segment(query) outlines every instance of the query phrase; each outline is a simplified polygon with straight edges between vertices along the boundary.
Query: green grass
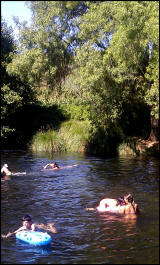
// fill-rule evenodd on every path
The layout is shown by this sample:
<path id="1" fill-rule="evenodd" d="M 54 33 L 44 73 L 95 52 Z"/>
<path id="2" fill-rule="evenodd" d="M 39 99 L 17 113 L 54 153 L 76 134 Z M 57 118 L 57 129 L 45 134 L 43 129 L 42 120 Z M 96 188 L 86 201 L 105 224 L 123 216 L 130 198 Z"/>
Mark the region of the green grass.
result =
<path id="1" fill-rule="evenodd" d="M 127 143 L 123 143 L 119 145 L 118 150 L 118 154 L 121 156 L 131 156 L 129 155 L 133 156 L 136 156 L 136 153 L 133 148 L 131 148 Z"/>
<path id="2" fill-rule="evenodd" d="M 90 125 L 89 121 L 84 121 L 70 120 L 62 123 L 59 129 L 57 130 L 40 131 L 35 134 L 32 139 L 30 147 L 32 151 L 43 151 L 51 153 L 52 152 L 79 152 L 83 151 L 84 146 L 87 142 L 89 137 L 89 133 Z"/>

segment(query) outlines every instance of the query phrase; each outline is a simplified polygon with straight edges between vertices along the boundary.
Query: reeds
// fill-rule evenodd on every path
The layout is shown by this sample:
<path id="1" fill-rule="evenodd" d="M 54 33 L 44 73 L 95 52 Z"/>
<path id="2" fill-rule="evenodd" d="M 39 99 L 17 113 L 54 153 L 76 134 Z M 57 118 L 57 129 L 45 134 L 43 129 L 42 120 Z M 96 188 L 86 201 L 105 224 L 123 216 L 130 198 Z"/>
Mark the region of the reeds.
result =
<path id="1" fill-rule="evenodd" d="M 86 144 L 89 136 L 90 125 L 89 121 L 84 121 L 71 120 L 63 122 L 58 130 L 54 130 L 40 131 L 35 134 L 32 139 L 30 148 L 34 151 L 43 151 L 51 153 L 52 152 L 80 152 L 84 150 L 84 144 Z"/>

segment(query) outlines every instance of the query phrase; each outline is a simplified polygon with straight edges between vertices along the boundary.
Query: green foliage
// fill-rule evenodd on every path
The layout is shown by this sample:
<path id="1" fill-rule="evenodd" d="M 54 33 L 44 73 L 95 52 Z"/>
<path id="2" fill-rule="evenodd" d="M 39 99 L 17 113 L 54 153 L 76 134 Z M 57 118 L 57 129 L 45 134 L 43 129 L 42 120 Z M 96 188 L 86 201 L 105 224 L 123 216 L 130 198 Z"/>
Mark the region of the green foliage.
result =
<path id="1" fill-rule="evenodd" d="M 44 70 L 46 62 L 45 63 L 45 59 L 41 50 L 37 48 L 37 50 L 35 47 L 35 49 L 27 51 L 26 51 L 22 54 L 18 54 L 14 55 L 13 60 L 12 58 L 12 63 L 9 64 L 7 68 L 8 73 L 12 75 L 17 75 L 22 81 L 23 82 L 27 82 L 32 85 L 34 83 L 38 85 L 40 81 L 41 75 L 41 74 Z"/>
<path id="2" fill-rule="evenodd" d="M 60 108 L 64 114 L 67 119 L 84 120 L 89 120 L 90 115 L 89 110 L 89 106 L 82 105 L 68 104 L 64 104 L 60 105 Z"/>
<path id="3" fill-rule="evenodd" d="M 145 99 L 149 106 L 151 106 L 151 113 L 157 120 L 159 117 L 159 1 L 154 1 L 153 3 L 149 2 L 146 8 L 148 16 L 148 19 L 145 24 L 144 31 L 150 41 L 151 49 L 151 53 L 149 61 L 149 64 L 146 70 L 147 70 L 145 76 L 147 80 L 151 83 L 151 87 L 146 91 Z"/>
<path id="4" fill-rule="evenodd" d="M 8 27 L 6 22 L 5 22 L 2 17 L 1 26 L 1 58 L 3 67 L 10 61 L 9 57 L 9 53 L 13 51 L 15 47 L 15 45 L 13 37 L 13 32 L 12 27 Z"/>
<path id="5" fill-rule="evenodd" d="M 11 60 L 9 55 L 14 51 L 15 47 L 14 38 L 13 40 L 12 31 L 12 27 L 8 28 L 6 23 L 2 18 L 1 33 L 1 66 L 2 64 L 1 73 L 1 126 L 1 133 L 2 141 L 10 135 L 14 130 L 13 128 L 10 128 L 9 124 L 6 124 L 5 120 L 9 114 L 15 110 L 17 106 L 21 104 L 21 99 L 22 99 L 18 92 L 16 90 L 17 86 L 14 81 L 15 81 L 15 79 L 10 77 L 6 71 L 7 64 L 12 61 Z M 14 83 L 16 87 L 13 90 L 12 86 Z"/>
<path id="6" fill-rule="evenodd" d="M 1 56 L 2 60 L 1 77 L 1 131 L 2 141 L 6 142 L 5 141 L 7 137 L 11 137 L 11 135 L 15 136 L 15 127 L 12 127 L 11 123 L 9 122 L 8 121 L 9 116 L 13 114 L 16 110 L 17 108 L 34 100 L 34 93 L 28 85 L 28 84 L 21 81 L 17 76 L 8 74 L 7 69 L 8 65 L 12 62 L 12 58 L 15 53 L 16 55 L 16 47 L 15 42 L 13 38 L 12 31 L 12 27 L 8 28 L 6 23 L 2 20 L 1 42 Z"/>
<path id="7" fill-rule="evenodd" d="M 15 129 L 11 129 L 7 127 L 3 126 L 2 125 L 1 132 L 1 137 L 4 141 L 4 139 L 8 140 L 7 139 L 10 135 L 11 133 L 15 132 Z"/>
<path id="8" fill-rule="evenodd" d="M 88 121 L 81 121 L 72 120 L 64 122 L 63 122 L 58 130 L 49 130 L 45 132 L 41 131 L 35 134 L 32 139 L 31 144 L 31 149 L 34 151 L 46 151 L 50 153 L 55 152 L 80 152 L 84 151 L 84 148 L 87 143 L 89 136 L 90 125 Z"/>
<path id="9" fill-rule="evenodd" d="M 11 88 L 10 90 L 9 84 L 7 85 L 3 85 L 1 88 L 1 97 L 2 101 L 1 110 L 1 115 L 2 113 L 1 119 L 4 120 L 8 115 L 9 110 L 13 111 L 14 110 L 15 110 L 20 103 L 21 99 L 22 99 L 19 94 L 14 91 Z"/>
<path id="10" fill-rule="evenodd" d="M 34 104 L 29 104 L 23 106 L 17 107 L 15 111 L 6 117 L 5 122 L 5 126 L 10 125 L 10 128 L 15 128 L 13 134 L 6 134 L 9 136 L 8 141 L 7 143 L 5 140 L 3 144 L 2 142 L 2 146 L 7 145 L 7 147 L 10 146 L 13 148 L 26 148 L 29 144 L 32 137 L 37 131 L 41 131 L 41 130 L 45 131 L 51 129 L 57 129 L 60 125 L 61 122 L 65 120 L 64 114 L 62 112 L 56 105 L 48 106 L 50 107 L 36 105 Z"/>
<path id="11" fill-rule="evenodd" d="M 79 36 L 82 44 L 77 48 L 75 60 L 77 65 L 77 71 L 81 74 L 75 81 L 83 92 L 84 97 L 91 106 L 92 120 L 99 128 L 102 125 L 108 127 L 108 123 L 116 123 L 123 113 L 125 103 L 133 105 L 135 101 L 141 102 L 150 106 L 151 114 L 158 118 L 159 103 L 158 96 L 158 78 L 159 44 L 158 40 L 159 18 L 159 3 L 155 1 L 151 3 L 144 1 L 104 1 L 102 2 L 90 2 L 88 12 L 80 18 L 80 27 Z M 151 33 L 152 24 L 155 28 Z"/>
<path id="12" fill-rule="evenodd" d="M 43 108 L 51 107 L 56 103 L 66 119 L 75 119 L 79 121 L 86 121 L 91 120 L 89 150 L 94 152 L 107 154 L 116 152 L 118 142 L 123 141 L 126 136 L 147 136 L 149 132 L 149 114 L 155 119 L 159 120 L 159 1 L 138 1 L 26 1 L 32 13 L 32 24 L 28 27 L 26 22 L 20 24 L 15 20 L 20 30 L 18 52 L 13 51 L 12 39 L 8 33 L 3 34 L 7 45 L 7 50 L 3 44 L 3 67 L 4 77 L 2 85 L 2 109 L 5 122 L 2 126 L 9 126 L 19 131 L 19 127 L 14 127 L 10 114 L 15 112 L 15 119 L 18 114 L 16 108 L 37 100 L 39 105 Z M 58 139 L 57 133 L 48 132 L 48 139 L 54 138 L 60 144 L 56 150 L 72 148 L 72 145 L 76 146 L 75 142 L 67 147 L 65 137 Z M 44 130 L 48 130 L 47 123 L 42 117 L 42 124 L 36 111 L 38 125 L 35 126 L 36 115 L 34 118 L 34 124 L 30 125 L 33 130 L 30 136 L 44 125 Z M 37 139 L 50 142 L 42 132 Z M 57 118 L 59 127 L 62 118 Z M 52 115 L 48 108 L 48 116 Z M 143 123 L 140 122 L 144 114 Z M 49 126 L 57 123 L 53 121 Z M 28 133 L 23 132 L 26 138 Z M 133 124 L 137 124 L 136 130 Z M 47 146 L 41 149 L 50 148 Z"/>
<path id="13" fill-rule="evenodd" d="M 51 153 L 56 152 L 64 152 L 66 151 L 64 142 L 60 135 L 55 132 L 57 131 L 50 130 L 46 132 L 41 132 L 35 133 L 37 134 L 33 136 L 32 141 L 30 146 L 31 150 L 36 151 L 43 151 Z"/>
<path id="14" fill-rule="evenodd" d="M 104 127 L 104 126 L 95 127 L 90 135 L 89 139 L 89 143 L 87 147 L 88 149 L 87 151 L 91 154 L 95 155 L 104 156 L 115 156 L 117 153 L 118 146 L 121 141 L 123 140 L 124 136 L 122 129 L 117 125 L 113 123 L 111 123 Z"/>
<path id="15" fill-rule="evenodd" d="M 10 60 L 9 54 L 14 51 L 15 45 L 14 47 L 14 42 L 12 34 L 12 27 L 8 28 L 6 23 L 2 20 L 1 40 L 1 57 L 2 61 L 1 76 L 1 112 L 2 116 L 1 117 L 3 120 L 8 113 L 8 111 L 13 107 L 14 108 L 21 98 L 20 97 L 17 92 L 12 90 L 11 86 L 13 82 L 13 81 L 8 75 L 6 71 L 6 67 Z"/>
<path id="16" fill-rule="evenodd" d="M 21 52 L 14 57 L 11 64 L 9 65 L 7 69 L 10 74 L 15 74 L 19 76 L 21 80 L 27 82 L 34 87 L 38 88 L 39 85 L 54 90 L 60 87 L 63 80 L 70 71 L 69 65 L 72 61 L 72 57 L 71 48 L 73 40 L 74 31 L 76 31 L 73 21 L 76 17 L 85 12 L 85 4 L 77 1 L 73 3 L 57 1 L 28 1 L 28 5 L 33 15 L 32 18 L 32 24 L 29 28 L 26 23 L 20 24 L 17 20 L 17 25 L 19 26 L 20 34 L 20 46 L 19 48 Z"/>

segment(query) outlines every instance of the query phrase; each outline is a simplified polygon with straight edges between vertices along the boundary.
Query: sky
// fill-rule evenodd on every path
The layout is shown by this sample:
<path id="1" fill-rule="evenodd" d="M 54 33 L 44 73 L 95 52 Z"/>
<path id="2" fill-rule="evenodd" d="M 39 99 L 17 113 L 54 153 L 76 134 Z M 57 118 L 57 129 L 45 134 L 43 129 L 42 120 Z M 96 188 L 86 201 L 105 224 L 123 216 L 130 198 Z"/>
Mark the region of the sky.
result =
<path id="1" fill-rule="evenodd" d="M 4 19 L 8 26 L 12 26 L 13 29 L 16 35 L 16 28 L 12 18 L 12 16 L 16 16 L 19 17 L 19 21 L 21 22 L 25 20 L 28 22 L 28 26 L 31 20 L 31 12 L 30 10 L 25 3 L 27 1 L 1 1 L 1 15 Z"/>

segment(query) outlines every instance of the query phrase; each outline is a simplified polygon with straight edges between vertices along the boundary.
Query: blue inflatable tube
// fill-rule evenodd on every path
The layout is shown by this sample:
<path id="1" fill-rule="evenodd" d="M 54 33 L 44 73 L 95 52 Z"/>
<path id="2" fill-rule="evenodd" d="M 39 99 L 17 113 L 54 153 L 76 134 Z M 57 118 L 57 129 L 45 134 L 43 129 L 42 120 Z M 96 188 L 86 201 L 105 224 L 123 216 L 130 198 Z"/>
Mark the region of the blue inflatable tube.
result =
<path id="1" fill-rule="evenodd" d="M 41 246 L 48 245 L 51 241 L 52 239 L 50 235 L 46 233 L 35 231 L 21 231 L 16 233 L 16 238 L 21 240 L 27 243 L 37 246 Z"/>

